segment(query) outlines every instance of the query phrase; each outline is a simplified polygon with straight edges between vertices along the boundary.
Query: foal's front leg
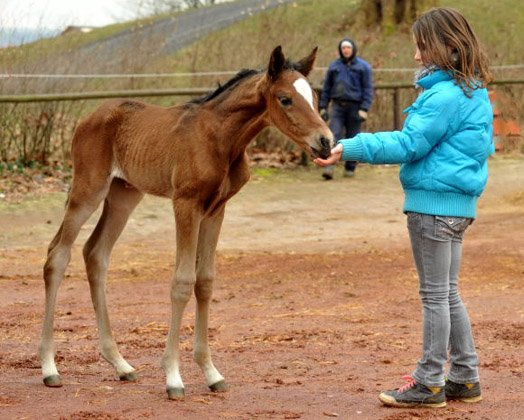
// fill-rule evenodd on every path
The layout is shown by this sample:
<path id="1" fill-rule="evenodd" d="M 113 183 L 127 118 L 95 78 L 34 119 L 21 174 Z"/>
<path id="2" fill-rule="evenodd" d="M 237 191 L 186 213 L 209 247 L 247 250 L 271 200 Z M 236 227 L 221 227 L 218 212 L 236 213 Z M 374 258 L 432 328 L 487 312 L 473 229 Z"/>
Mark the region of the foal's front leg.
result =
<path id="1" fill-rule="evenodd" d="M 170 399 L 176 399 L 184 396 L 184 387 L 179 369 L 180 360 L 179 347 L 179 333 L 184 309 L 192 294 L 196 281 L 195 264 L 200 223 L 202 213 L 196 200 L 182 199 L 174 199 L 174 206 L 176 225 L 176 243 L 177 241 L 175 274 L 172 281 L 171 288 L 172 317 L 165 351 L 161 363 L 166 373 L 166 390 Z"/>
<path id="2" fill-rule="evenodd" d="M 214 391 L 223 391 L 227 389 L 226 383 L 223 377 L 213 364 L 210 350 L 208 342 L 208 324 L 209 310 L 212 294 L 215 271 L 214 266 L 215 252 L 223 219 L 225 206 L 222 206 L 219 210 L 212 215 L 203 219 L 201 223 L 198 243 L 195 293 L 197 304 L 195 326 L 195 333 L 193 357 L 204 373 L 209 388 Z"/>

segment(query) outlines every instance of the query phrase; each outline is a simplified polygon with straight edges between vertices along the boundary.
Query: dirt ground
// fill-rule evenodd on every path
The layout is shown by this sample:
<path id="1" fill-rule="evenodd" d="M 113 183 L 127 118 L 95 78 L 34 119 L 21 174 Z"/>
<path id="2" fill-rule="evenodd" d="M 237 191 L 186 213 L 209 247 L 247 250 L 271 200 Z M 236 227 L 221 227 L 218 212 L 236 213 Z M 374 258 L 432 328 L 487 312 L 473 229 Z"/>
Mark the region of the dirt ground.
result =
<path id="1" fill-rule="evenodd" d="M 35 352 L 40 335 L 44 296 L 41 275 L 46 246 L 60 223 L 65 195 L 61 193 L 30 197 L 18 204 L 0 204 L 0 415 L 2 419 L 312 419 L 328 418 L 401 420 L 416 419 L 523 419 L 524 339 L 524 160 L 492 158 L 488 188 L 479 204 L 478 217 L 466 235 L 460 284 L 462 296 L 469 310 L 480 361 L 484 400 L 477 404 L 451 402 L 443 409 L 395 409 L 382 406 L 376 397 L 380 392 L 401 385 L 401 376 L 411 373 L 421 349 L 421 310 L 416 273 L 409 248 L 397 166 L 359 167 L 356 178 L 322 182 L 319 169 L 285 171 L 259 170 L 241 193 L 230 201 L 219 246 L 210 335 L 215 364 L 230 385 L 226 393 L 209 393 L 199 368 L 191 359 L 194 315 L 194 300 L 187 306 L 182 329 L 182 374 L 187 392 L 183 401 L 168 401 L 164 389 L 164 375 L 159 365 L 167 333 L 170 310 L 168 287 L 172 276 L 175 250 L 173 220 L 169 202 L 149 197 L 140 205 L 114 250 L 107 290 L 114 333 L 123 355 L 141 374 L 136 383 L 121 383 L 110 366 L 99 355 L 96 327 L 81 257 L 81 246 L 96 222 L 94 218 L 87 224 L 74 248 L 72 261 L 59 293 L 55 329 L 58 368 L 64 382 L 62 389 L 44 388 Z"/>

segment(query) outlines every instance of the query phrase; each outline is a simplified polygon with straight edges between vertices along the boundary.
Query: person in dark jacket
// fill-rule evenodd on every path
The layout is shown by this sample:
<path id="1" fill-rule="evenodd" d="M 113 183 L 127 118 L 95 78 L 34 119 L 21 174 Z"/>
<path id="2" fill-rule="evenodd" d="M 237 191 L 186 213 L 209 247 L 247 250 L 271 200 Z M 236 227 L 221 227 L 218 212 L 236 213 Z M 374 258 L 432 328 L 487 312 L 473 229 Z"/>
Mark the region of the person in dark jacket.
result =
<path id="1" fill-rule="evenodd" d="M 367 119 L 367 114 L 372 102 L 373 93 L 372 68 L 365 60 L 357 56 L 357 44 L 350 38 L 346 38 L 340 41 L 338 48 L 340 57 L 331 63 L 328 69 L 321 94 L 319 106 L 321 115 L 324 120 L 329 120 L 329 126 L 334 135 L 336 140 L 353 137 L 361 132 L 361 123 Z M 357 161 L 346 161 L 344 176 L 353 177 Z M 330 166 L 324 169 L 323 177 L 327 180 L 332 180 L 334 172 L 334 166 Z M 327 110 L 330 102 L 332 102 L 330 116 Z"/>

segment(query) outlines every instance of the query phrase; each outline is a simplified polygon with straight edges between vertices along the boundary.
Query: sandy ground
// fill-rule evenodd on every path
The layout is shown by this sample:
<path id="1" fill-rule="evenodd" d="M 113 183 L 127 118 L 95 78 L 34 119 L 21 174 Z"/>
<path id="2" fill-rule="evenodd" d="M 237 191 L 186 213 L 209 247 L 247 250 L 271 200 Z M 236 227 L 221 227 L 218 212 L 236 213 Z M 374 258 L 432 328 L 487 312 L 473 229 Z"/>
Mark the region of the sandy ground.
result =
<path id="1" fill-rule="evenodd" d="M 138 383 L 120 383 L 112 368 L 99 356 L 96 328 L 81 256 L 81 246 L 96 223 L 95 217 L 86 224 L 74 249 L 72 262 L 59 292 L 55 329 L 58 368 L 64 381 L 64 387 L 52 390 L 43 386 L 35 353 L 40 333 L 44 297 L 41 273 L 46 247 L 60 223 L 65 197 L 62 193 L 31 197 L 18 204 L 0 204 L 0 414 L 3 419 L 318 419 L 328 418 L 401 420 L 414 419 L 522 419 L 524 361 L 524 160 L 493 158 L 490 163 L 490 182 L 479 204 L 478 218 L 466 234 L 460 290 L 469 310 L 480 359 L 484 401 L 473 405 L 451 401 L 444 409 L 393 409 L 382 406 L 377 399 L 378 392 L 400 386 L 402 375 L 411 373 L 421 350 L 421 315 L 417 279 L 409 248 L 397 167 L 359 167 L 356 178 L 323 182 L 317 169 L 280 172 L 261 170 L 229 204 L 218 251 L 217 272 L 210 335 L 215 364 L 230 384 L 227 393 L 210 394 L 198 368 L 191 358 L 195 302 L 189 303 L 183 321 L 181 345 L 186 398 L 182 401 L 168 401 L 164 389 L 164 376 L 159 364 L 167 332 L 170 309 L 168 291 L 175 255 L 173 219 L 169 202 L 148 196 L 138 208 L 114 250 L 107 289 L 114 334 L 125 358 L 140 371 Z"/>

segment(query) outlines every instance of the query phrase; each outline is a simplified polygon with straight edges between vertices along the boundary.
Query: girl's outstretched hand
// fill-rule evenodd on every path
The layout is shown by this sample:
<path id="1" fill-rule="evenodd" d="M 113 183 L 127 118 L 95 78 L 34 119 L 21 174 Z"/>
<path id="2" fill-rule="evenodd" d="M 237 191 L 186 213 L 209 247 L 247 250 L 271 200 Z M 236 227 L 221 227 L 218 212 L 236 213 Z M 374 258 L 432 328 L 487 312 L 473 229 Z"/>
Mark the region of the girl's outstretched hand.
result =
<path id="1" fill-rule="evenodd" d="M 331 150 L 331 155 L 326 159 L 317 158 L 313 160 L 313 162 L 320 166 L 329 166 L 334 164 L 340 160 L 341 158 L 342 153 L 343 149 L 343 145 L 339 143 L 332 149 Z"/>

